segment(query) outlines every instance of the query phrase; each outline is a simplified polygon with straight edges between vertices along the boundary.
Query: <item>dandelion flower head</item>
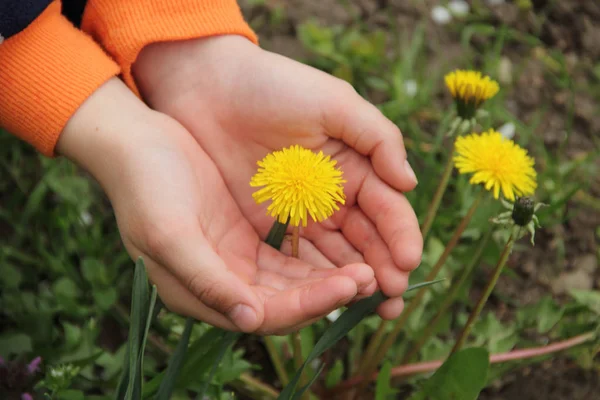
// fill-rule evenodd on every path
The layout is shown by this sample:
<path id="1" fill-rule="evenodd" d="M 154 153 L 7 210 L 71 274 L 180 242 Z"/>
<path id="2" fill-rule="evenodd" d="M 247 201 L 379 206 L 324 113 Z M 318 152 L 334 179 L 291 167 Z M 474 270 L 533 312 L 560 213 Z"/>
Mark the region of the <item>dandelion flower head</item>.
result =
<path id="1" fill-rule="evenodd" d="M 484 184 L 486 190 L 493 190 L 493 195 L 498 200 L 500 189 L 507 200 L 514 201 L 516 196 L 521 197 L 533 194 L 537 186 L 533 158 L 528 155 L 527 151 L 516 144 L 511 140 L 504 138 L 501 133 L 492 129 L 480 134 L 472 134 L 458 137 L 455 143 L 456 154 L 453 159 L 456 167 L 461 174 L 473 174 L 470 180 L 471 184 Z"/>
<path id="2" fill-rule="evenodd" d="M 263 159 L 257 162 L 259 169 L 250 182 L 251 187 L 262 187 L 252 195 L 258 205 L 270 199 L 271 203 L 267 209 L 267 213 L 276 218 L 282 223 L 289 222 L 292 226 L 307 225 L 308 215 L 315 221 L 320 222 L 330 217 L 335 211 L 339 210 L 338 203 L 345 204 L 343 185 L 342 171 L 336 167 L 337 162 L 321 152 L 315 153 L 300 146 L 296 145 L 269 154 Z"/>
<path id="3" fill-rule="evenodd" d="M 456 101 L 458 113 L 463 119 L 469 119 L 473 117 L 477 108 L 485 101 L 496 95 L 499 90 L 499 86 L 497 82 L 493 80 L 488 76 L 483 76 L 481 72 L 469 70 L 456 70 L 445 75 L 445 82 L 448 89 L 453 97 Z"/>

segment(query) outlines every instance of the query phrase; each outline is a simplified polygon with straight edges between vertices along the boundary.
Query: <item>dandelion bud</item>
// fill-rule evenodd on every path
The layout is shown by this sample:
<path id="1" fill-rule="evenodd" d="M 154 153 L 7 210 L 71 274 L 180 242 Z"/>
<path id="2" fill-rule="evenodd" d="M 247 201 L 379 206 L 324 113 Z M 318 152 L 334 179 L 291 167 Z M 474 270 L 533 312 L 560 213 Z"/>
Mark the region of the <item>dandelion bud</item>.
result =
<path id="1" fill-rule="evenodd" d="M 515 224 L 522 227 L 525 227 L 531 222 L 534 215 L 535 203 L 531 198 L 527 197 L 522 197 L 516 199 L 512 213 L 512 218 Z"/>
<path id="2" fill-rule="evenodd" d="M 447 87 L 455 101 L 458 115 L 463 119 L 468 120 L 476 117 L 476 112 L 483 102 L 493 97 L 499 90 L 499 84 L 488 76 L 481 75 L 481 72 L 475 71 L 456 70 L 450 73 L 445 76 L 445 82 Z"/>

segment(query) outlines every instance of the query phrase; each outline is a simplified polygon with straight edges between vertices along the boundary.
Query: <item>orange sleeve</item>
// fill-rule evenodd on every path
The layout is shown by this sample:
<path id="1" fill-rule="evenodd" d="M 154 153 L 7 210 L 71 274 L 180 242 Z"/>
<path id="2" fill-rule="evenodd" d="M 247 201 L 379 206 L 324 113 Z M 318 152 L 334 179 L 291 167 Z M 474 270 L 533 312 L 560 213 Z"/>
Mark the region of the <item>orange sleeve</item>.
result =
<path id="1" fill-rule="evenodd" d="M 69 119 L 83 102 L 100 86 L 106 81 L 119 73 L 119 68 L 90 37 L 78 30 L 65 18 L 61 15 L 61 2 L 56 0 L 47 7 L 45 11 L 24 30 L 4 41 L 0 46 L 0 126 L 32 145 L 45 155 L 52 156 L 59 136 Z"/>
<path id="2" fill-rule="evenodd" d="M 246 23 L 235 0 L 88 0 L 82 22 L 82 29 L 92 35 L 121 66 L 123 80 L 139 96 L 131 72 L 131 67 L 143 47 L 152 43 L 196 38 L 228 34 L 235 34 L 244 36 L 256 44 L 257 36 Z"/>

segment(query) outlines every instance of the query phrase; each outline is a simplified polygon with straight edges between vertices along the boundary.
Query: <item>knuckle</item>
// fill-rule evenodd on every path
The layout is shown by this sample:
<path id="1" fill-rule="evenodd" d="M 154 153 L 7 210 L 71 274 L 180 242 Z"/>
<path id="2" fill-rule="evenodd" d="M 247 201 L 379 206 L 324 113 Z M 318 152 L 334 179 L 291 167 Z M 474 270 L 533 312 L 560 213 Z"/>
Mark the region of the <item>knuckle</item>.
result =
<path id="1" fill-rule="evenodd" d="M 202 302 L 207 306 L 223 313 L 230 312 L 234 305 L 227 295 L 225 286 L 221 283 L 205 279 L 205 277 L 196 274 L 188 281 L 187 286 L 188 290 Z"/>

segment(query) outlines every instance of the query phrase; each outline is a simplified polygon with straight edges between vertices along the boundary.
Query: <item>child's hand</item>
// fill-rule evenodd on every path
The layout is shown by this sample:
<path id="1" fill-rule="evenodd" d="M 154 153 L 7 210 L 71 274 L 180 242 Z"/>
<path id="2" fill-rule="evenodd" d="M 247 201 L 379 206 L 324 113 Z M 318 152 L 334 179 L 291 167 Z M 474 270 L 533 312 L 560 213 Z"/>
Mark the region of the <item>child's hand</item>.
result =
<path id="1" fill-rule="evenodd" d="M 140 101 L 116 78 L 101 87 L 85 102 L 71 119 L 61 135 L 57 150 L 80 164 L 96 177 L 105 190 L 114 208 L 123 240 L 131 257 L 143 256 L 151 279 L 157 286 L 161 298 L 170 309 L 227 329 L 261 333 L 281 333 L 294 330 L 354 299 L 357 293 L 372 294 L 376 286 L 372 269 L 367 265 L 356 263 L 341 269 L 315 268 L 305 262 L 289 258 L 260 241 L 256 232 L 240 211 L 213 162 L 184 128 L 169 117 L 151 110 Z"/>
<path id="2" fill-rule="evenodd" d="M 301 245 L 301 258 L 314 263 L 321 259 L 338 267 L 354 263 L 366 263 L 373 267 L 379 285 L 386 295 L 397 298 L 385 302 L 378 311 L 383 318 L 396 318 L 404 306 L 401 297 L 407 287 L 409 274 L 421 261 L 422 239 L 415 213 L 401 192 L 412 190 L 418 182 L 407 162 L 401 134 L 395 125 L 388 120 L 372 105 L 364 100 L 346 83 L 302 64 L 260 49 L 241 37 L 224 36 L 184 42 L 154 44 L 143 50 L 134 67 L 134 75 L 145 98 L 153 108 L 171 115 L 187 128 L 214 162 L 225 182 L 227 190 L 249 223 L 264 237 L 272 223 L 262 207 L 253 203 L 249 181 L 256 168 L 256 161 L 264 157 L 268 152 L 295 144 L 316 150 L 321 149 L 338 160 L 348 182 L 345 186 L 347 204 L 324 224 L 312 224 L 302 232 L 305 239 Z M 222 251 L 233 251 L 238 242 Z"/>

